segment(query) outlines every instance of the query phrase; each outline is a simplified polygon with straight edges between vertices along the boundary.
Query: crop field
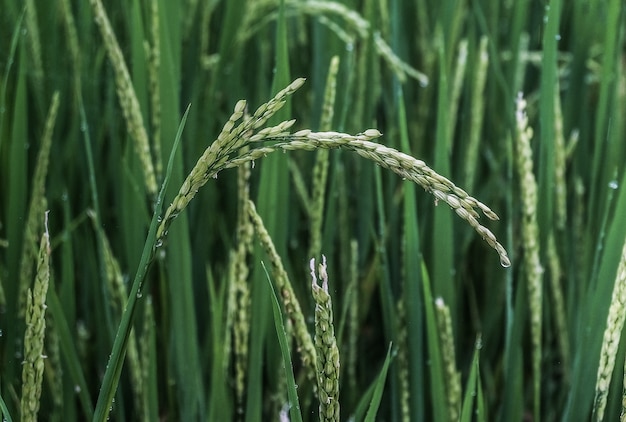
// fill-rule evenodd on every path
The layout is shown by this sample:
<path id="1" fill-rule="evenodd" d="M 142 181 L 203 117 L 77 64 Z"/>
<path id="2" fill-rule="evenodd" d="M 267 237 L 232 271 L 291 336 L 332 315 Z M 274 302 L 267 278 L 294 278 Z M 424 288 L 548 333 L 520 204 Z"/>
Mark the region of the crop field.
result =
<path id="1" fill-rule="evenodd" d="M 626 310 L 626 10 L 624 0 L 344 0 L 110 0 L 0 1 L 0 413 L 3 421 L 578 421 L 626 421 L 626 341 L 622 340 Z"/>

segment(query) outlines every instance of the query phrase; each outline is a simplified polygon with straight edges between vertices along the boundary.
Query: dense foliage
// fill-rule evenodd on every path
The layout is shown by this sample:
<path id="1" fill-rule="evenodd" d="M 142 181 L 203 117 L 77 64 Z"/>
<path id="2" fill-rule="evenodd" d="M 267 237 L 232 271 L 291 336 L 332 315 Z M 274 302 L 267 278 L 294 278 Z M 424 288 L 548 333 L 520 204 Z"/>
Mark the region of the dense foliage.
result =
<path id="1" fill-rule="evenodd" d="M 291 0 L 163 1 L 0 1 L 0 411 L 6 419 L 39 420 L 278 420 L 538 420 L 617 419 L 622 411 L 625 352 L 621 338 L 626 308 L 626 71 L 626 8 L 623 1 L 373 0 L 340 2 Z"/>

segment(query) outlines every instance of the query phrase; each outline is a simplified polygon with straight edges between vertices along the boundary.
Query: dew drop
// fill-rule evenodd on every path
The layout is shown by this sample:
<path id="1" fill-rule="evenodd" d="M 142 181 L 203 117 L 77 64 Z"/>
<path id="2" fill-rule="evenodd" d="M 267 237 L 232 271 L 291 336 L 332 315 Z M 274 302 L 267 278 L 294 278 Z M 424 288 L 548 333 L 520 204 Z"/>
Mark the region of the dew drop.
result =
<path id="1" fill-rule="evenodd" d="M 74 392 L 77 394 L 81 392 L 82 391 L 80 386 L 79 385 L 75 385 L 74 388 Z"/>
<path id="2" fill-rule="evenodd" d="M 559 34 L 558 33 L 555 37 L 556 40 L 559 41 L 561 40 L 561 35 Z"/>
<path id="3" fill-rule="evenodd" d="M 608 185 L 610 189 L 616 190 L 618 187 L 618 182 L 615 180 L 611 180 Z"/>
<path id="4" fill-rule="evenodd" d="M 141 299 L 142 297 L 143 296 L 141 291 L 138 291 L 136 295 L 137 299 Z"/>
<path id="5" fill-rule="evenodd" d="M 510 259 L 506 256 L 501 256 L 500 258 L 500 262 L 502 266 L 502 267 L 507 268 L 511 266 L 511 264 Z"/>
<path id="6" fill-rule="evenodd" d="M 163 241 L 164 240 L 161 239 L 157 240 L 157 241 L 155 245 L 156 248 L 159 248 L 163 246 Z"/>

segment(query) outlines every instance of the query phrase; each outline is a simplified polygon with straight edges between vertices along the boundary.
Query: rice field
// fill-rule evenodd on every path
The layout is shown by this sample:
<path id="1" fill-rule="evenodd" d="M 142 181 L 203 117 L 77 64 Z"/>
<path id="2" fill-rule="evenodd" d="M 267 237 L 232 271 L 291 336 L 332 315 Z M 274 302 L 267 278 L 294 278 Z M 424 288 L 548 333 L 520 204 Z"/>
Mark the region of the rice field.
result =
<path id="1" fill-rule="evenodd" d="M 0 412 L 3 421 L 197 421 L 523 421 L 626 420 L 626 342 L 621 340 L 626 312 L 626 9 L 623 1 L 372 0 L 90 1 L 18 2 L 0 0 Z"/>

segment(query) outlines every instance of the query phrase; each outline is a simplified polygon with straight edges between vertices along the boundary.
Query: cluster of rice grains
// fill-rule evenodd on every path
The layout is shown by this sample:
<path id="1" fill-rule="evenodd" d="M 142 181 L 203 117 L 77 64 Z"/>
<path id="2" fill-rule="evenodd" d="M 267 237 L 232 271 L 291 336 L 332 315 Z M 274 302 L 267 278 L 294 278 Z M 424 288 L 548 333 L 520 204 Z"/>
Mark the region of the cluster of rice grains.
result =
<path id="1" fill-rule="evenodd" d="M 27 288 L 27 299 L 25 319 L 27 326 L 24 338 L 24 359 L 22 369 L 22 382 L 21 415 L 23 421 L 36 421 L 40 405 L 44 367 L 44 341 L 46 325 L 45 321 L 46 301 L 50 277 L 49 259 L 50 253 L 50 243 L 47 222 L 48 215 L 46 211 L 45 218 L 45 230 L 41 238 L 37 263 L 37 272 L 33 288 Z"/>
<path id="2" fill-rule="evenodd" d="M 309 151 L 340 148 L 350 150 L 398 174 L 403 178 L 413 181 L 435 196 L 436 200 L 446 202 L 458 215 L 469 223 L 476 231 L 499 255 L 502 266 L 507 267 L 511 264 L 505 249 L 496 239 L 495 235 L 478 221 L 479 215 L 477 209 L 490 219 L 497 220 L 498 216 L 488 207 L 416 158 L 372 141 L 382 135 L 377 129 L 369 129 L 355 135 L 332 131 L 316 132 L 306 129 L 293 133 L 288 132 L 296 120 L 284 121 L 275 126 L 260 129 L 285 103 L 287 97 L 295 92 L 305 81 L 300 77 L 278 93 L 272 100 L 260 106 L 250 118 L 246 118 L 235 128 L 235 124 L 243 117 L 246 104 L 245 100 L 240 100 L 236 105 L 233 113 L 216 140 L 207 148 L 183 183 L 177 195 L 166 211 L 157 231 L 157 246 L 162 245 L 172 220 L 184 209 L 202 186 L 211 178 L 216 178 L 219 171 L 252 162 L 278 150 L 288 151 L 303 150 Z M 257 146 L 266 142 L 270 143 L 264 146 Z"/>
<path id="3" fill-rule="evenodd" d="M 339 421 L 339 375 L 340 371 L 339 352 L 334 331 L 332 303 L 328 290 L 328 277 L 325 257 L 323 257 L 317 272 L 323 284 L 319 285 L 315 267 L 315 258 L 310 260 L 312 283 L 312 291 L 315 302 L 315 346 L 317 353 L 317 383 L 319 391 L 319 411 L 320 421 Z"/>
<path id="4" fill-rule="evenodd" d="M 490 219 L 497 220 L 497 215 L 488 207 L 427 166 L 423 161 L 373 141 L 382 135 L 377 129 L 369 129 L 355 135 L 338 132 L 302 130 L 293 133 L 289 131 L 296 121 L 288 120 L 271 127 L 262 127 L 284 105 L 288 97 L 304 84 L 304 79 L 299 78 L 278 93 L 268 102 L 260 106 L 251 116 L 246 114 L 247 102 L 241 99 L 234 107 L 234 111 L 217 138 L 204 152 L 183 183 L 178 193 L 164 214 L 157 231 L 156 247 L 162 246 L 172 221 L 190 202 L 201 187 L 222 170 L 235 167 L 246 168 L 239 186 L 241 214 L 239 221 L 240 248 L 231 256 L 243 266 L 250 246 L 250 229 L 254 229 L 270 259 L 276 285 L 292 329 L 288 330 L 296 341 L 298 351 L 309 379 L 318 381 L 315 390 L 320 401 L 320 417 L 324 420 L 339 420 L 339 355 L 332 323 L 332 311 L 328 292 L 325 259 L 319 269 L 322 286 L 318 286 L 314 265 L 312 260 L 312 292 L 316 302 L 316 331 L 314 344 L 306 326 L 306 321 L 280 258 L 264 225 L 248 195 L 248 179 L 255 160 L 262 158 L 273 152 L 302 150 L 324 152 L 339 148 L 352 151 L 418 184 L 435 196 L 435 201 L 444 201 L 462 218 L 467 221 L 498 254 L 502 265 L 508 268 L 510 261 L 504 248 L 491 231 L 479 223 L 479 210 Z M 235 308 L 247 315 L 249 303 L 249 293 L 239 280 L 248 273 L 231 268 L 240 287 L 232 292 L 229 308 Z M 241 335 L 247 336 L 248 332 L 239 332 L 237 328 L 244 324 L 248 316 L 231 317 L 229 325 L 236 337 L 234 347 L 239 350 L 242 345 Z M 239 401 L 243 395 L 245 367 L 236 366 Z M 321 252 L 319 240 L 310 248 L 314 258 Z M 320 158 L 324 168 L 328 157 L 324 154 Z M 234 297 L 241 296 L 245 291 L 243 304 Z"/>

